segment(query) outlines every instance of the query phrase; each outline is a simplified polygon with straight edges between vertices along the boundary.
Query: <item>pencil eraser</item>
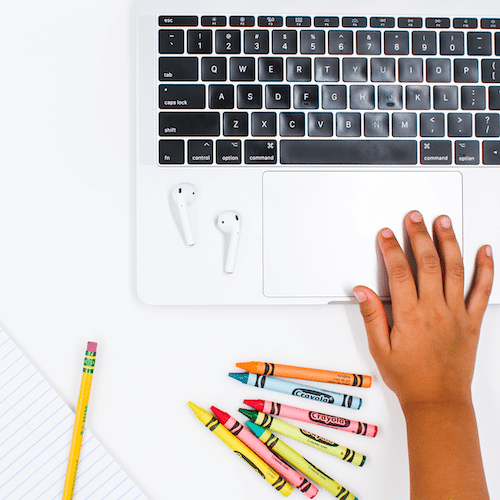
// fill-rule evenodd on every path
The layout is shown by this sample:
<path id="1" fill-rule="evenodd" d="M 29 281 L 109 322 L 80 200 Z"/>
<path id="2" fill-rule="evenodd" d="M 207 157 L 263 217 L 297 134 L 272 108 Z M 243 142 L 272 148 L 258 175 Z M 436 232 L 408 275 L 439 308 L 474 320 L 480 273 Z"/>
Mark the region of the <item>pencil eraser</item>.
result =
<path id="1" fill-rule="evenodd" d="M 91 352 L 96 353 L 97 345 L 97 343 L 95 342 L 88 342 L 87 347 L 87 351 Z"/>

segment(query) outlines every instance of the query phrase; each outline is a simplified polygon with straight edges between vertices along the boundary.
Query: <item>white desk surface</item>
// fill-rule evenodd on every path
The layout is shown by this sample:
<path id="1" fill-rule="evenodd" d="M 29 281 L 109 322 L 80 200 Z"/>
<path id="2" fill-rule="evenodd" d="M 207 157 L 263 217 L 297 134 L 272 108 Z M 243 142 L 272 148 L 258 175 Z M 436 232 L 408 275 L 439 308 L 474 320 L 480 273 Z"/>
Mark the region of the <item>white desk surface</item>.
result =
<path id="1" fill-rule="evenodd" d="M 76 406 L 85 344 L 90 339 L 99 343 L 88 426 L 151 500 L 175 498 L 233 500 L 271 499 L 280 496 L 196 420 L 186 405 L 188 399 L 206 408 L 213 404 L 234 414 L 244 398 L 265 398 L 306 407 L 305 401 L 244 386 L 226 376 L 238 361 L 263 360 L 373 374 L 373 388 L 345 391 L 364 397 L 360 412 L 310 402 L 318 410 L 380 425 L 379 435 L 374 439 L 326 429 L 319 433 L 369 456 L 362 469 L 301 445 L 295 447 L 363 500 L 404 500 L 409 498 L 408 465 L 404 421 L 395 396 L 384 386 L 368 351 L 363 325 L 356 305 L 337 305 L 319 307 L 150 307 L 140 303 L 135 294 L 134 207 L 134 66 L 133 12 L 131 3 L 117 0 L 89 0 L 81 2 L 27 0 L 22 2 L 3 2 L 0 8 L 0 324 L 72 408 Z M 486 472 L 491 498 L 500 498 L 497 425 L 500 418 L 500 334 L 500 307 L 489 307 L 484 323 L 474 384 L 474 395 Z M 317 498 L 329 498 L 323 490 Z M 302 498 L 297 491 L 290 498 Z"/>

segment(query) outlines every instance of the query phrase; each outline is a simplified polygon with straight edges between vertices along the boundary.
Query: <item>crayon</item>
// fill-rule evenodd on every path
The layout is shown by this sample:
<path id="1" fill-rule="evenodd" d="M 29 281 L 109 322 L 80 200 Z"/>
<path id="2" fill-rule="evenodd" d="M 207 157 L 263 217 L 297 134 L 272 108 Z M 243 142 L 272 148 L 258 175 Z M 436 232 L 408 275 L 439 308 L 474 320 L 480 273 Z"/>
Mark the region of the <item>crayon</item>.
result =
<path id="1" fill-rule="evenodd" d="M 375 437 L 378 431 L 377 426 L 370 424 L 359 422 L 341 417 L 304 409 L 274 402 L 263 400 L 244 400 L 244 403 L 261 412 L 271 415 L 281 416 L 281 417 L 324 426 L 335 429 L 373 437 Z"/>
<path id="2" fill-rule="evenodd" d="M 246 424 L 254 434 L 272 450 L 303 473 L 318 483 L 322 487 L 341 500 L 358 500 L 356 496 L 347 490 L 337 482 L 319 469 L 297 452 L 269 431 L 251 422 L 247 422 Z"/>
<path id="3" fill-rule="evenodd" d="M 361 398 L 353 396 L 338 393 L 300 384 L 284 380 L 274 377 L 254 374 L 245 372 L 246 373 L 229 373 L 229 376 L 245 384 L 278 392 L 308 399 L 350 408 L 355 409 L 360 409 L 362 402 Z"/>
<path id="4" fill-rule="evenodd" d="M 300 474 L 286 464 L 278 457 L 269 450 L 266 445 L 262 442 L 248 429 L 238 422 L 235 418 L 213 406 L 212 405 L 211 410 L 217 418 L 232 434 L 236 436 L 253 451 L 277 472 L 306 495 L 309 498 L 314 498 L 318 492 L 318 489 Z"/>
<path id="5" fill-rule="evenodd" d="M 277 490 L 285 496 L 289 496 L 293 489 L 290 484 L 244 444 L 221 424 L 216 418 L 207 411 L 191 402 L 188 402 L 189 406 L 199 420 L 211 431 L 218 437 L 257 472 Z"/>
<path id="6" fill-rule="evenodd" d="M 284 435 L 341 459 L 359 466 L 363 466 L 366 460 L 366 456 L 312 433 L 276 418 L 254 410 L 239 409 L 239 411 L 250 419 L 254 423 L 263 427 Z"/>
<path id="7" fill-rule="evenodd" d="M 88 410 L 88 406 L 96 356 L 97 343 L 88 341 L 83 366 L 83 371 L 75 417 L 67 469 L 62 499 L 69 500 L 73 498 L 77 472 L 86 419 Z"/>
<path id="8" fill-rule="evenodd" d="M 257 362 L 253 361 L 244 363 L 237 363 L 236 367 L 251 373 L 265 375 L 314 381 L 323 382 L 362 387 L 370 387 L 372 382 L 371 376 L 308 368 L 285 365 L 263 362 Z"/>

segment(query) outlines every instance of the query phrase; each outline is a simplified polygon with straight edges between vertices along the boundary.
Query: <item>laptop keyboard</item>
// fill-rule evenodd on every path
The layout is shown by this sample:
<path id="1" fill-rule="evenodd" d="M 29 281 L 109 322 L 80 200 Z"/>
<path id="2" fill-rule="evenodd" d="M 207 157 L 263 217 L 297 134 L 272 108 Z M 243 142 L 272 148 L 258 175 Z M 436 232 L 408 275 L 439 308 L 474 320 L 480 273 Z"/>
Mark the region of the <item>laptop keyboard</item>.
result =
<path id="1" fill-rule="evenodd" d="M 345 164 L 380 165 L 500 165 L 500 19 L 492 18 L 348 17 L 208 16 L 160 16 L 158 33 L 159 109 L 158 163 L 161 168 L 170 165 L 326 165 Z"/>

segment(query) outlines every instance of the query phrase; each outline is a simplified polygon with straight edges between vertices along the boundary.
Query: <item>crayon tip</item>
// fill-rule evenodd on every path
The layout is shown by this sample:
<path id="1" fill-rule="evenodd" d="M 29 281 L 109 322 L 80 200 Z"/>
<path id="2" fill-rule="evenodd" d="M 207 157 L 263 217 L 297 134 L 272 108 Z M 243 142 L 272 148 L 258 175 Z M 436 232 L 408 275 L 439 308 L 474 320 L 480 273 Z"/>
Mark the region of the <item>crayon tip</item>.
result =
<path id="1" fill-rule="evenodd" d="M 87 344 L 87 348 L 86 350 L 93 353 L 96 353 L 97 345 L 97 343 L 95 342 L 88 342 Z"/>
<path id="2" fill-rule="evenodd" d="M 253 362 L 236 363 L 236 367 L 251 373 L 256 373 L 257 363 L 258 362 L 251 361 Z"/>
<path id="3" fill-rule="evenodd" d="M 229 376 L 241 382 L 242 383 L 246 384 L 248 380 L 248 373 L 229 373 Z"/>
<path id="4" fill-rule="evenodd" d="M 247 421 L 246 424 L 251 431 L 256 435 L 256 437 L 260 438 L 261 436 L 265 431 L 265 429 L 253 423 L 254 422 Z"/>
<path id="5" fill-rule="evenodd" d="M 258 411 L 262 411 L 264 407 L 264 400 L 244 400 L 243 403 L 249 406 L 250 406 Z"/>
<path id="6" fill-rule="evenodd" d="M 255 422 L 256 418 L 257 418 L 258 412 L 254 410 L 249 410 L 240 408 L 238 411 L 243 414 L 253 422 Z"/>
<path id="7" fill-rule="evenodd" d="M 214 406 L 211 406 L 211 410 L 219 421 L 223 424 L 224 424 L 229 420 L 230 416 L 228 413 L 222 411 Z"/>

